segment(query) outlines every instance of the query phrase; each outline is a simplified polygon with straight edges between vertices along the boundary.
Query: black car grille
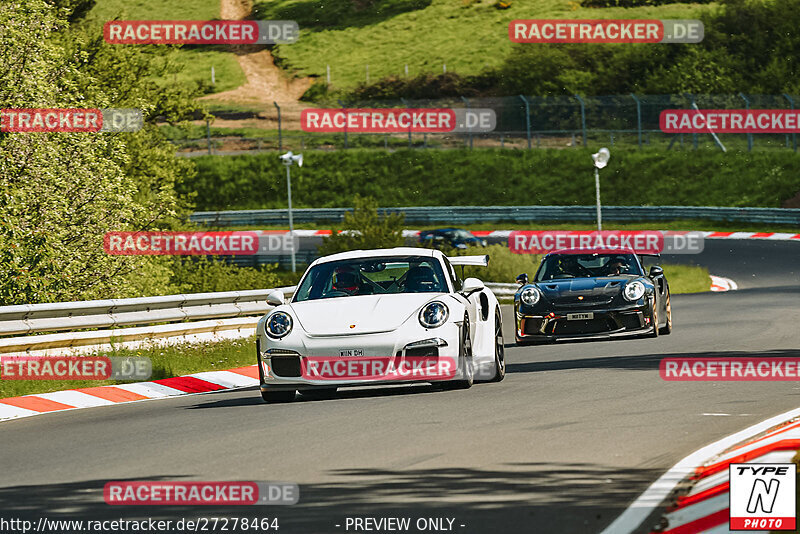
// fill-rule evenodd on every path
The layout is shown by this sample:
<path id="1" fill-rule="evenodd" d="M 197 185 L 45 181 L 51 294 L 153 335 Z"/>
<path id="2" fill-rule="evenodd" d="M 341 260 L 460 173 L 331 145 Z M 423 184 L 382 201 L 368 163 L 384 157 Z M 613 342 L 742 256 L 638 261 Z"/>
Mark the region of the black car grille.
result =
<path id="1" fill-rule="evenodd" d="M 554 323 L 552 333 L 556 335 L 565 335 L 588 334 L 602 333 L 612 331 L 618 328 L 614 322 L 608 318 L 597 318 L 586 320 L 559 320 Z"/>
<path id="2" fill-rule="evenodd" d="M 299 356 L 285 355 L 273 355 L 271 358 L 271 367 L 274 374 L 280 377 L 298 377 L 302 376 L 300 357 Z"/>

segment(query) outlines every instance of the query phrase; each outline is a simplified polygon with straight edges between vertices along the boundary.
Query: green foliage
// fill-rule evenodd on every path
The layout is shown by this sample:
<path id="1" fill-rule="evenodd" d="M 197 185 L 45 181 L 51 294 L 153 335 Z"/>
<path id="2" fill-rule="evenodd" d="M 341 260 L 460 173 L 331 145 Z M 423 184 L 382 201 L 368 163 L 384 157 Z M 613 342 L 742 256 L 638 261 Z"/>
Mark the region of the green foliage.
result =
<path id="1" fill-rule="evenodd" d="M 627 8 L 651 6 L 658 6 L 668 4 L 681 3 L 685 3 L 685 0 L 581 0 L 580 5 L 584 7 L 597 7 L 601 8 L 610 7 L 620 7 Z M 718 0 L 692 0 L 692 3 L 703 4 L 713 3 Z"/>
<path id="2" fill-rule="evenodd" d="M 281 280 L 276 271 L 276 265 L 263 265 L 257 268 L 253 267 L 239 267 L 214 258 L 175 258 L 171 274 L 171 280 L 174 286 L 174 292 L 191 293 L 231 291 L 274 288 L 281 285 Z"/>
<path id="3" fill-rule="evenodd" d="M 431 0 L 284 0 L 280 1 L 270 0 L 256 3 L 254 7 L 254 18 L 264 20 L 295 20 L 301 28 L 313 27 L 322 28 L 342 28 L 374 24 L 387 18 L 401 13 L 423 9 L 431 4 Z"/>
<path id="4" fill-rule="evenodd" d="M 307 151 L 303 168 L 292 174 L 293 202 L 296 207 L 344 207 L 350 205 L 355 194 L 369 195 L 382 207 L 454 205 L 594 205 L 594 182 L 589 149 L 531 150 L 474 149 L 470 150 L 399 150 L 392 152 L 373 150 Z M 800 188 L 800 159 L 792 151 L 748 152 L 679 151 L 667 152 L 612 149 L 611 161 L 601 174 L 603 204 L 609 205 L 690 205 L 780 207 L 783 201 L 795 195 Z M 199 170 L 196 178 L 181 185 L 182 191 L 197 191 L 198 210 L 218 210 L 286 208 L 285 176 L 274 153 L 236 156 L 206 156 L 195 158 Z"/>
<path id="5" fill-rule="evenodd" d="M 490 259 L 487 267 L 464 267 L 464 277 L 476 277 L 485 282 L 508 283 L 514 283 L 517 276 L 522 273 L 526 273 L 532 278 L 538 268 L 541 259 L 540 255 L 522 254 L 513 254 L 507 245 L 495 244 L 484 247 L 474 247 L 448 252 L 449 256 L 478 255 L 488 254 Z M 459 273 L 461 277 L 460 267 L 456 267 Z"/>
<path id="6" fill-rule="evenodd" d="M 380 217 L 377 211 L 378 205 L 374 199 L 355 195 L 353 211 L 345 213 L 343 224 L 335 229 L 331 235 L 326 238 L 318 249 L 319 255 L 327 255 L 339 252 L 362 249 L 388 248 L 402 246 L 405 240 L 402 234 L 404 217 L 398 214 L 392 214 Z"/>
<path id="7" fill-rule="evenodd" d="M 159 60 L 161 48 L 150 47 L 134 50 L 103 43 L 101 26 L 81 22 L 69 25 L 67 17 L 80 13 L 85 3 L 62 1 L 57 10 L 43 0 L 0 4 L 0 103 L 7 108 L 75 107 L 80 108 L 130 107 L 142 109 L 149 123 L 138 133 L 106 134 L 68 133 L 0 134 L 0 303 L 11 304 L 138 295 L 142 291 L 162 292 L 169 288 L 168 260 L 164 258 L 106 255 L 103 249 L 103 234 L 113 230 L 170 229 L 186 212 L 186 205 L 175 196 L 174 185 L 193 173 L 192 163 L 174 157 L 174 149 L 150 121 L 161 114 L 178 121 L 194 109 L 192 90 L 181 86 L 159 86 L 147 81 L 148 75 L 170 66 Z"/>

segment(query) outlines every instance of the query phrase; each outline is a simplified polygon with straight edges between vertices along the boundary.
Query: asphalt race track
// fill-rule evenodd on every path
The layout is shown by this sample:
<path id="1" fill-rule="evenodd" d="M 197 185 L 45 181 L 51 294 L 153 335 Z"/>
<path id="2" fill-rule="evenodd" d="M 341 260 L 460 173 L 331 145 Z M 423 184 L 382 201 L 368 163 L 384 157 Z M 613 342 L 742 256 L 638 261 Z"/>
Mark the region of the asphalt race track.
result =
<path id="1" fill-rule="evenodd" d="M 800 405 L 800 384 L 789 382 L 713 383 L 661 381 L 658 372 L 659 359 L 668 356 L 799 356 L 800 242 L 708 241 L 702 255 L 670 257 L 667 261 L 697 263 L 740 284 L 740 291 L 673 296 L 675 333 L 657 339 L 580 343 L 532 347 L 513 347 L 511 308 L 504 307 L 508 376 L 500 384 L 479 384 L 466 391 L 445 392 L 426 386 L 342 390 L 331 400 L 299 400 L 291 404 L 265 405 L 255 389 L 191 396 L 47 415 L 0 424 L 0 516 L 94 519 L 210 517 L 279 517 L 281 534 L 345 532 L 346 517 L 411 517 L 455 517 L 453 531 L 468 533 L 506 532 L 545 533 L 600 532 L 661 474 L 686 455 L 729 434 Z M 300 503 L 294 506 L 214 507 L 114 507 L 103 504 L 102 489 L 105 481 L 139 479 L 288 481 L 301 484 Z"/>

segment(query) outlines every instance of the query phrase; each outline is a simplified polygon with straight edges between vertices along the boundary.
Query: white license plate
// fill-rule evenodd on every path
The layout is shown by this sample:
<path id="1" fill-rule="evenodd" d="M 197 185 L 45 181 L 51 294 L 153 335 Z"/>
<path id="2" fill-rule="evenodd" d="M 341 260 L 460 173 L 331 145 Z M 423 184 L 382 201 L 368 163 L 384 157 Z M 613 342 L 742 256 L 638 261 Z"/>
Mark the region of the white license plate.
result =
<path id="1" fill-rule="evenodd" d="M 345 350 L 340 350 L 340 356 L 343 357 L 355 357 L 364 356 L 364 354 L 363 349 L 349 349 Z"/>
<path id="2" fill-rule="evenodd" d="M 567 314 L 567 319 L 570 320 L 588 320 L 593 319 L 593 313 L 573 313 L 571 314 Z"/>

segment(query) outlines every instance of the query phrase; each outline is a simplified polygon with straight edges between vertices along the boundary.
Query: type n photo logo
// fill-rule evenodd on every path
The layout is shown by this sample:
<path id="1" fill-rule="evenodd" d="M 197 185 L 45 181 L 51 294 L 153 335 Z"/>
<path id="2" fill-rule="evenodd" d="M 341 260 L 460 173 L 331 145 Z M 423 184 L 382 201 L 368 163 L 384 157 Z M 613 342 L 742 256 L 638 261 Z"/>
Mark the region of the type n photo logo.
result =
<path id="1" fill-rule="evenodd" d="M 731 464 L 729 468 L 730 484 L 730 530 L 767 530 L 771 531 L 796 530 L 796 478 L 797 472 L 795 464 L 765 464 L 745 463 L 743 464 Z"/>

